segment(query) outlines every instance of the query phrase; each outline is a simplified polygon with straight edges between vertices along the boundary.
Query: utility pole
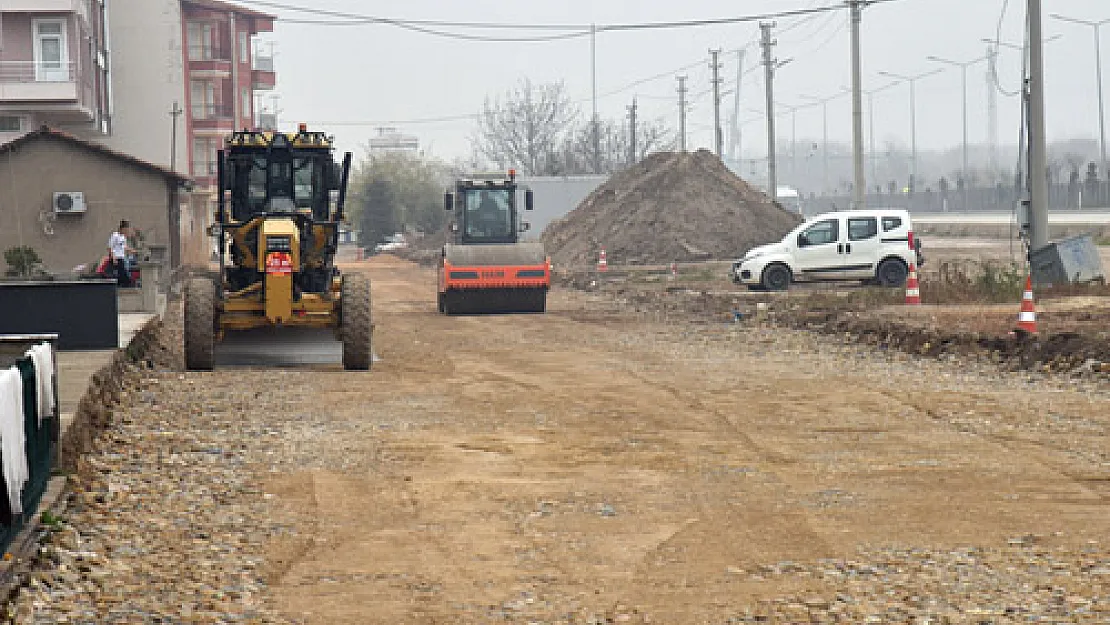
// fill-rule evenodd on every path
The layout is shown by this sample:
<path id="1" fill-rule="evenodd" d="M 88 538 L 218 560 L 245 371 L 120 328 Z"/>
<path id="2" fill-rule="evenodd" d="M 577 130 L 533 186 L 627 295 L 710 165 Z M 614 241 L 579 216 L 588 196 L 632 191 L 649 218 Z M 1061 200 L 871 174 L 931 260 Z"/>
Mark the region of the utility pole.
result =
<path id="1" fill-rule="evenodd" d="M 688 77 L 684 75 L 676 77 L 678 81 L 679 107 L 679 131 L 680 151 L 684 153 L 687 151 L 686 118 L 687 106 L 686 96 L 687 92 L 686 82 Z"/>
<path id="2" fill-rule="evenodd" d="M 628 106 L 630 123 L 630 142 L 629 165 L 634 165 L 638 160 L 637 137 L 637 101 L 634 97 L 631 107 Z"/>
<path id="3" fill-rule="evenodd" d="M 849 5 L 851 16 L 852 93 L 853 119 L 853 167 L 854 171 L 853 194 L 853 208 L 862 210 L 865 206 L 866 181 L 864 166 L 864 155 L 861 52 L 861 24 L 863 0 L 849 0 Z"/>
<path id="4" fill-rule="evenodd" d="M 592 116 L 591 120 L 592 134 L 594 169 L 594 174 L 600 173 L 600 142 L 598 113 L 597 94 L 596 61 L 596 26 L 591 24 L 590 32 L 591 48 L 591 70 L 592 92 Z"/>
<path id="5" fill-rule="evenodd" d="M 1030 224 L 1030 251 L 1036 251 L 1048 245 L 1048 189 L 1046 176 L 1047 168 L 1047 153 L 1046 140 L 1044 63 L 1042 25 L 1042 0 L 1028 0 L 1027 14 L 1030 46 L 1029 57 L 1029 118 L 1030 162 L 1029 173 L 1031 185 Z"/>
<path id="6" fill-rule="evenodd" d="M 737 55 L 737 74 L 736 83 L 734 89 L 734 97 L 733 116 L 731 121 L 730 130 L 729 150 L 730 157 L 735 163 L 739 163 L 741 159 L 741 129 L 739 120 L 741 111 L 741 90 L 743 75 L 744 62 L 746 49 L 740 49 L 736 51 Z"/>
<path id="7" fill-rule="evenodd" d="M 987 79 L 988 125 L 988 171 L 992 174 L 996 174 L 998 167 L 998 112 L 997 91 L 995 87 L 998 83 L 997 60 L 997 47 L 993 44 L 988 44 L 987 53 L 988 60 Z"/>
<path id="8" fill-rule="evenodd" d="M 711 56 L 710 68 L 712 73 L 712 78 L 711 80 L 713 92 L 714 116 L 714 139 L 715 151 L 718 157 L 723 157 L 722 132 L 720 113 L 720 87 L 722 80 L 719 75 L 719 71 L 722 67 L 719 60 L 720 49 L 711 49 L 709 52 Z"/>
<path id="9" fill-rule="evenodd" d="M 761 44 L 763 52 L 763 60 L 765 72 L 767 131 L 768 159 L 768 193 L 773 201 L 777 201 L 777 173 L 776 152 L 774 90 L 773 82 L 776 62 L 773 57 L 772 49 L 777 43 L 772 37 L 771 30 L 775 26 L 774 22 L 761 22 L 759 26 L 761 30 Z"/>
<path id="10" fill-rule="evenodd" d="M 175 173 L 176 171 L 177 128 L 178 118 L 183 112 L 183 109 L 180 107 L 179 102 L 175 100 L 170 111 L 171 121 L 171 143 L 170 170 Z M 203 172 L 204 176 L 209 172 Z"/>

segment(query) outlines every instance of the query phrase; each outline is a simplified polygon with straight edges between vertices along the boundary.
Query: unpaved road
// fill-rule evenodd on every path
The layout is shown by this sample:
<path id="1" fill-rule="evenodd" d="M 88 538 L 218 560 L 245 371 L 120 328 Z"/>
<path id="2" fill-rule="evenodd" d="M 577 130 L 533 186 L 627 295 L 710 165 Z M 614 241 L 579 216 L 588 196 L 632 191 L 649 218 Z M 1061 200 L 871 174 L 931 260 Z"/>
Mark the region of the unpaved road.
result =
<path id="1" fill-rule="evenodd" d="M 759 615 L 780 622 L 1026 622 L 1042 617 L 1059 622 L 1110 623 L 1110 398 L 1065 379 L 1038 379 L 844 346 L 834 339 L 767 327 L 659 319 L 632 313 L 599 296 L 556 290 L 548 315 L 446 318 L 435 314 L 433 273 L 405 262 L 378 257 L 360 267 L 374 279 L 377 365 L 368 373 L 348 373 L 315 361 L 298 368 L 224 368 L 212 373 L 152 372 L 84 477 L 89 507 L 73 512 L 74 525 L 109 523 L 84 548 L 113 552 L 112 571 L 158 570 L 162 582 L 141 593 L 71 599 L 103 622 L 148 622 L 163 609 L 228 610 L 255 585 L 222 580 L 252 577 L 256 568 L 236 573 L 231 555 L 213 561 L 213 544 L 261 557 L 259 597 L 283 620 L 310 624 L 485 623 L 738 623 Z M 175 584 L 164 563 L 199 558 L 222 563 L 186 590 L 196 567 Z M 150 551 L 116 551 L 132 501 Z M 218 468 L 181 481 L 181 466 Z M 156 525 L 141 501 L 164 501 Z M 152 496 L 163 473 L 174 494 Z"/>
<path id="2" fill-rule="evenodd" d="M 331 423 L 311 445 L 323 468 L 284 475 L 270 487 L 303 518 L 317 523 L 317 540 L 294 551 L 273 592 L 284 612 L 317 623 L 481 622 L 507 616 L 523 620 L 604 617 L 661 623 L 723 622 L 757 600 L 795 593 L 828 595 L 835 583 L 802 575 L 765 581 L 747 574 L 778 563 L 857 558 L 858 550 L 891 546 L 999 549 L 1020 535 L 1063 549 L 1086 549 L 1110 535 L 1110 404 L 1105 397 L 958 375 L 936 363 L 891 360 L 877 365 L 838 350 L 812 354 L 813 338 L 780 339 L 766 332 L 652 323 L 576 295 L 556 294 L 550 315 L 448 318 L 434 314 L 431 272 L 381 258 L 368 266 L 375 283 L 378 365 L 370 374 L 308 375 L 297 385 L 303 401 L 321 411 L 316 420 Z M 1110 577 L 1092 576 L 1069 594 L 1106 591 Z"/>

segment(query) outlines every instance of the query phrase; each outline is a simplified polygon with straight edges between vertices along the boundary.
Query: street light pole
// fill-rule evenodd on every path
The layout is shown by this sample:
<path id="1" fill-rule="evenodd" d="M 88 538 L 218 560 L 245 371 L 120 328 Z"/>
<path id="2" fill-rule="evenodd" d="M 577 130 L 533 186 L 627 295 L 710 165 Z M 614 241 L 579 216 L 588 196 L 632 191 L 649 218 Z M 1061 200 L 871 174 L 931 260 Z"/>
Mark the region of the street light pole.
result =
<path id="1" fill-rule="evenodd" d="M 1107 146 L 1105 124 L 1104 99 L 1102 77 L 1102 63 L 1101 59 L 1100 30 L 1102 26 L 1110 23 L 1110 18 L 1096 22 L 1078 19 L 1056 14 L 1050 14 L 1054 19 L 1092 27 L 1094 31 L 1095 43 L 1096 71 L 1096 85 L 1098 96 L 1100 142 L 1101 170 L 1107 172 Z"/>
<path id="2" fill-rule="evenodd" d="M 963 126 L 962 163 L 961 176 L 963 180 L 963 200 L 964 210 L 968 210 L 968 194 L 970 183 L 969 177 L 968 150 L 968 113 L 967 90 L 967 69 L 972 65 L 990 58 L 988 54 L 966 62 L 959 62 L 931 55 L 927 59 L 936 62 L 960 68 L 962 76 L 963 103 L 962 108 Z"/>
<path id="3" fill-rule="evenodd" d="M 943 70 L 938 69 L 915 75 L 903 75 L 886 71 L 877 72 L 881 75 L 901 81 L 909 83 L 910 91 L 911 142 L 911 178 L 914 183 L 915 189 L 918 182 L 918 159 L 916 135 L 916 102 L 915 87 L 918 80 L 937 74 Z"/>

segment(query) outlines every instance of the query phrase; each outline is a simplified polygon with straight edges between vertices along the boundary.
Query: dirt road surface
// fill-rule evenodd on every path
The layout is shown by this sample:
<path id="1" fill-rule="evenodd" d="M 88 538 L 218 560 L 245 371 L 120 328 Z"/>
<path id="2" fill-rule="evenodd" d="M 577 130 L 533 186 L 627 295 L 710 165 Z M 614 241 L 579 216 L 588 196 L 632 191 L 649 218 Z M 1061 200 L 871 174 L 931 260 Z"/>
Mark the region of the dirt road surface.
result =
<path id="1" fill-rule="evenodd" d="M 247 518 L 242 525 L 282 525 L 257 546 L 264 561 L 265 600 L 282 619 L 312 624 L 433 623 L 738 623 L 761 617 L 778 622 L 1030 622 L 1110 622 L 1110 398 L 1065 379 L 1033 378 L 842 345 L 837 339 L 755 325 L 659 319 L 627 312 L 617 303 L 587 294 L 556 290 L 547 315 L 448 318 L 435 314 L 432 271 L 397 260 L 378 258 L 359 266 L 373 277 L 379 363 L 368 373 L 345 373 L 332 364 L 255 368 L 228 365 L 213 373 L 165 373 L 151 391 L 165 406 L 188 405 L 179 385 L 208 398 L 190 417 L 193 427 L 251 432 L 234 447 L 251 488 L 225 496 L 252 501 L 242 510 L 269 510 L 270 519 Z"/>

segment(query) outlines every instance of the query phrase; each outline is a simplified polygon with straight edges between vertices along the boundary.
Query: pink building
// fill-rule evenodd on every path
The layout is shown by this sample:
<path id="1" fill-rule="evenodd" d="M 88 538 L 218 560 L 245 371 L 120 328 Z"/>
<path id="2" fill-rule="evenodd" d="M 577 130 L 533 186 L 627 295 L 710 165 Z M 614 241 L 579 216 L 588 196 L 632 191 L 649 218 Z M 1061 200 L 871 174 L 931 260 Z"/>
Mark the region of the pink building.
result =
<path id="1" fill-rule="evenodd" d="M 274 89 L 275 77 L 272 57 L 255 55 L 253 42 L 256 34 L 273 31 L 274 17 L 219 0 L 181 0 L 183 34 L 187 88 L 186 93 L 186 112 L 190 173 L 201 190 L 215 186 L 216 164 L 215 153 L 222 145 L 223 138 L 233 131 L 257 126 L 254 108 L 255 92 Z"/>
<path id="2" fill-rule="evenodd" d="M 44 124 L 70 128 L 84 133 L 103 134 L 110 132 L 109 101 L 108 38 L 105 28 L 107 8 L 104 0 L 0 0 L 0 143 L 15 138 Z"/>

